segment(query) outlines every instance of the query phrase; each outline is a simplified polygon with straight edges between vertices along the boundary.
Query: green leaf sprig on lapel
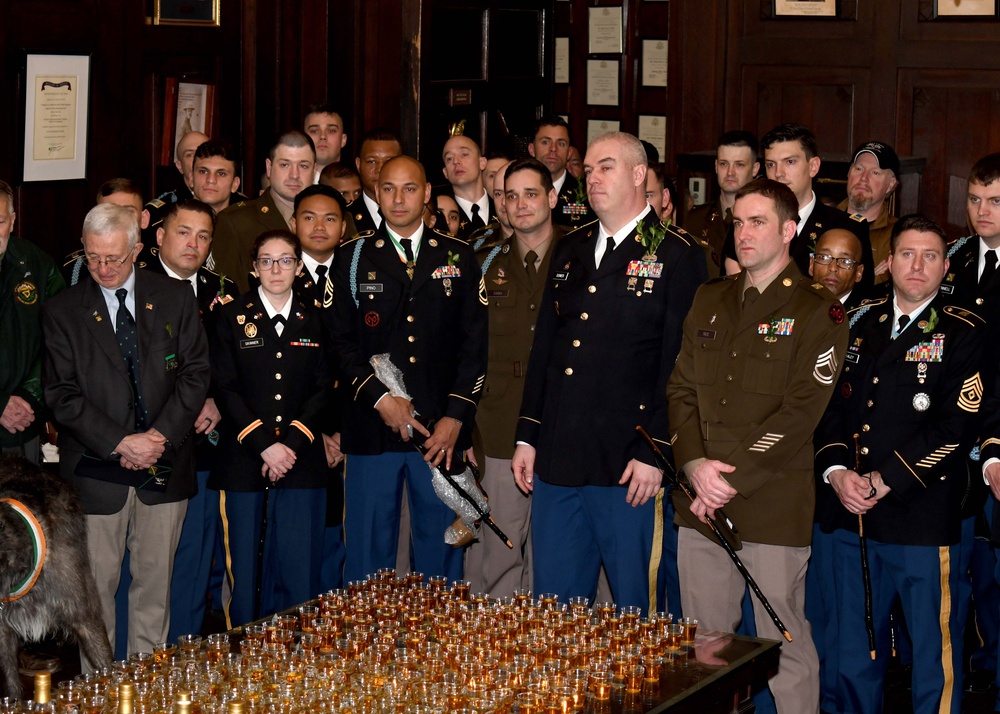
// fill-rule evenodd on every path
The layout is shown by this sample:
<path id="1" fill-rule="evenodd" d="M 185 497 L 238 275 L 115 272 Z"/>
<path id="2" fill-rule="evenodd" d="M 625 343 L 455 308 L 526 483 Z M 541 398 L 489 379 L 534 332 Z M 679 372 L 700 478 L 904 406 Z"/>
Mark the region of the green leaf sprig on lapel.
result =
<path id="1" fill-rule="evenodd" d="M 651 224 L 648 228 L 644 225 L 644 220 L 638 220 L 636 227 L 637 235 L 639 236 L 642 246 L 646 249 L 646 253 L 643 257 L 643 261 L 655 261 L 657 249 L 664 239 L 666 234 L 666 228 L 658 223 Z"/>
<path id="2" fill-rule="evenodd" d="M 447 263 L 449 266 L 453 266 L 457 265 L 460 261 L 460 254 L 449 251 L 447 253 L 448 258 Z"/>
<path id="3" fill-rule="evenodd" d="M 927 334 L 932 332 L 939 323 L 939 316 L 935 308 L 931 308 L 929 319 L 927 323 L 923 329 L 923 333 Z"/>

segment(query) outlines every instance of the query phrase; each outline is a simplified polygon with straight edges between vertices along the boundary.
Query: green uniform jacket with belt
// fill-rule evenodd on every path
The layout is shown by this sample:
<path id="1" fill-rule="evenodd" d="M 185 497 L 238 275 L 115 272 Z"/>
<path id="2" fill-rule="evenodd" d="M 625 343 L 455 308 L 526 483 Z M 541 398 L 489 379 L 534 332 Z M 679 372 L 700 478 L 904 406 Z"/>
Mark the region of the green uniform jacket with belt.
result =
<path id="1" fill-rule="evenodd" d="M 50 257 L 31 242 L 11 236 L 6 252 L 0 259 L 0 414 L 12 395 L 26 399 L 35 413 L 35 419 L 25 431 L 13 434 L 0 427 L 0 447 L 13 447 L 37 437 L 45 423 L 40 374 L 40 364 L 42 346 L 41 307 L 44 302 L 65 288 L 65 282 Z"/>
<path id="2" fill-rule="evenodd" d="M 792 260 L 752 304 L 742 305 L 745 272 L 708 282 L 699 289 L 686 320 L 681 350 L 667 389 L 672 446 L 678 467 L 698 458 L 716 459 L 736 467 L 724 477 L 738 492 L 724 509 L 738 528 L 743 541 L 785 546 L 805 547 L 811 543 L 815 498 L 813 471 L 813 433 L 829 401 L 843 363 L 849 331 L 843 308 L 823 286 L 802 276 Z M 694 517 L 682 492 L 673 492 L 678 525 L 695 527 L 709 537 L 709 530 Z"/>
<path id="3" fill-rule="evenodd" d="M 484 275 L 489 306 L 489 354 L 484 391 L 477 411 L 476 422 L 486 455 L 495 458 L 512 459 L 515 446 L 515 433 L 539 308 L 541 304 L 552 255 L 562 230 L 556 228 L 553 238 L 534 278 L 529 277 L 513 236 L 495 247 L 481 250 L 478 256 L 486 268 Z"/>
<path id="4" fill-rule="evenodd" d="M 219 214 L 213 235 L 212 248 L 216 272 L 233 280 L 241 293 L 248 292 L 250 285 L 249 276 L 252 269 L 250 250 L 257 237 L 266 231 L 280 229 L 289 230 L 289 226 L 276 206 L 269 188 L 258 198 L 235 205 L 231 205 Z"/>

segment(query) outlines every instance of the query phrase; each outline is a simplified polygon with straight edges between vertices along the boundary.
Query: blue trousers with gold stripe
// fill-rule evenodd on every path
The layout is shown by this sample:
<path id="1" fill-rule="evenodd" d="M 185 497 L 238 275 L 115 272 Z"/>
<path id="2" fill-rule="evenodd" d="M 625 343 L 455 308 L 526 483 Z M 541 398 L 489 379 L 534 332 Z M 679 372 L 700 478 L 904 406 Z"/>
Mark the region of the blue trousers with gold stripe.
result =
<path id="1" fill-rule="evenodd" d="M 403 452 L 388 452 L 378 455 L 348 455 L 344 463 L 345 503 L 344 536 L 346 547 L 344 582 L 359 580 L 381 568 L 395 568 L 398 545 L 402 491 L 405 480 L 411 515 L 412 569 L 428 576 L 446 576 L 451 580 L 461 579 L 463 571 L 463 551 L 444 543 L 444 532 L 458 517 L 434 494 L 429 467 L 417 450 Z M 496 537 L 489 533 L 483 533 L 482 537 Z"/>
<path id="2" fill-rule="evenodd" d="M 550 485 L 536 478 L 534 484 L 532 511 L 532 542 L 534 561 L 534 593 L 555 593 L 563 603 L 572 596 L 587 596 L 591 601 L 595 598 L 600 567 L 603 562 L 615 603 L 620 606 L 639 606 L 644 613 L 660 609 L 656 599 L 656 587 L 661 563 L 662 533 L 656 529 L 663 526 L 663 491 L 644 505 L 633 507 L 624 500 L 628 489 L 618 486 L 589 486 L 571 487 Z"/>
<path id="3" fill-rule="evenodd" d="M 834 533 L 833 558 L 837 596 L 838 650 L 838 711 L 842 713 L 877 714 L 883 711 L 884 682 L 890 655 L 889 614 L 896 596 L 900 599 L 913 649 L 912 697 L 915 714 L 946 712 L 959 713 L 961 709 L 963 629 L 958 605 L 960 569 L 959 545 L 947 547 L 886 544 L 868 538 L 868 553 L 871 576 L 877 660 L 871 661 L 865 626 L 859 537 L 845 530 Z"/>
<path id="4" fill-rule="evenodd" d="M 231 601 L 224 606 L 228 627 L 234 627 L 306 601 L 320 594 L 326 508 L 326 489 L 279 489 L 271 489 L 267 501 L 267 520 L 261 585 L 261 605 L 259 613 L 255 611 L 258 551 L 265 500 L 265 492 L 220 491 L 220 507 L 226 556 L 227 575 L 231 590 Z"/>

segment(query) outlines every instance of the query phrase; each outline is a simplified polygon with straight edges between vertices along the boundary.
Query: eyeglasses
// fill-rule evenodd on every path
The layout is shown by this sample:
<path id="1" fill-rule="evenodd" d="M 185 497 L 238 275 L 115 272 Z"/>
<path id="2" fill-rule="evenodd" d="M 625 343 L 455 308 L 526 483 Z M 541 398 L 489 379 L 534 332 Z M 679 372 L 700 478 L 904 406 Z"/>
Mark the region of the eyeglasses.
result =
<path id="1" fill-rule="evenodd" d="M 274 265 L 278 265 L 281 270 L 291 270 L 297 265 L 298 259 L 293 257 L 285 256 L 280 258 L 269 258 L 271 257 L 260 258 L 255 261 L 259 268 L 263 270 L 271 270 Z"/>
<path id="2" fill-rule="evenodd" d="M 106 258 L 102 259 L 92 256 L 85 256 L 84 259 L 90 269 L 95 269 L 101 266 L 108 268 L 117 268 L 122 266 L 131 256 L 137 246 L 133 246 L 131 250 L 121 259 Z"/>
<path id="3" fill-rule="evenodd" d="M 835 261 L 838 267 L 844 270 L 849 270 L 854 268 L 858 265 L 859 261 L 848 258 L 834 258 L 833 256 L 826 254 L 816 254 L 813 257 L 815 263 L 824 266 L 829 265 Z"/>

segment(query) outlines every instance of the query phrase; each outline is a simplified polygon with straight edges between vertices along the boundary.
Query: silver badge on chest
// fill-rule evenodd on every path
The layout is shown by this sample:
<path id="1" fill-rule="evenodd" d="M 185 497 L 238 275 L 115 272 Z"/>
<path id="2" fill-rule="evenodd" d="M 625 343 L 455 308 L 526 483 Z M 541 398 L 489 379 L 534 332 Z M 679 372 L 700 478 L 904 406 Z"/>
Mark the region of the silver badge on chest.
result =
<path id="1" fill-rule="evenodd" d="M 929 395 L 923 392 L 915 394 L 912 401 L 913 408 L 919 412 L 923 412 L 930 408 L 931 401 Z"/>

